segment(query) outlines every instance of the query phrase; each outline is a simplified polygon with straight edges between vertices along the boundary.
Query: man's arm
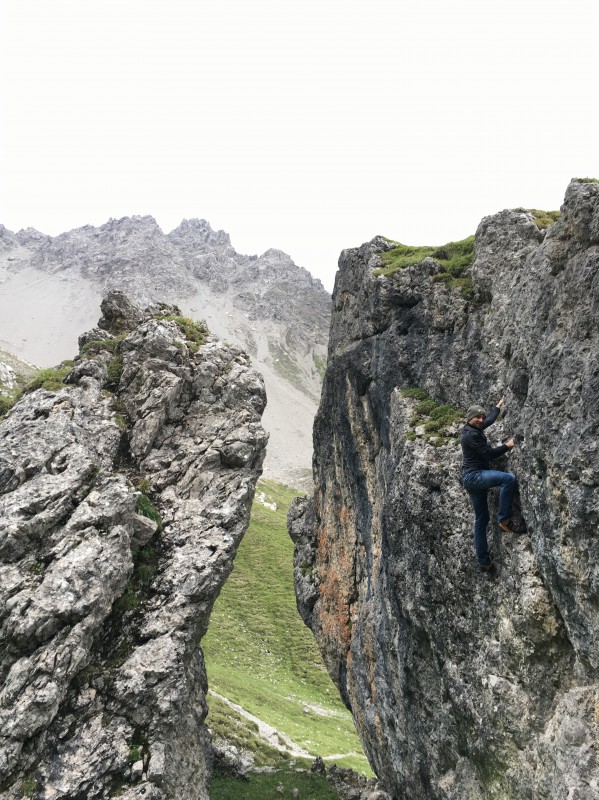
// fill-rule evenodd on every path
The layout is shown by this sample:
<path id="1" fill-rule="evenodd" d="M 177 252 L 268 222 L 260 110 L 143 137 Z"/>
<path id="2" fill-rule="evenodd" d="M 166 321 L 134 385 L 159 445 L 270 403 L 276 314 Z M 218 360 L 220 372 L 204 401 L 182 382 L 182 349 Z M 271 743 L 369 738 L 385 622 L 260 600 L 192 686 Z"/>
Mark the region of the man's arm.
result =
<path id="1" fill-rule="evenodd" d="M 497 419 L 502 408 L 505 403 L 505 397 L 503 396 L 497 403 L 493 410 L 487 415 L 484 421 L 482 428 L 485 429 L 492 425 Z"/>

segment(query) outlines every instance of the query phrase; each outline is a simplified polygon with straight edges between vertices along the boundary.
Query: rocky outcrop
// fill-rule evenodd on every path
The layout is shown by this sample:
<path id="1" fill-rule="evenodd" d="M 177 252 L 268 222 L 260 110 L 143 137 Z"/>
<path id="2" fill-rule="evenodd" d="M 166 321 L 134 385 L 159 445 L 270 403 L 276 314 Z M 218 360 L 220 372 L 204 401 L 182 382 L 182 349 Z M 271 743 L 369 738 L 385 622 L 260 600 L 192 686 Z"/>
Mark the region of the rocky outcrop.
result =
<path id="1" fill-rule="evenodd" d="M 207 799 L 210 741 L 204 724 L 206 679 L 200 645 L 214 600 L 231 569 L 236 548 L 246 528 L 256 480 L 260 473 L 267 438 L 259 422 L 265 404 L 264 383 L 242 350 L 211 338 L 204 329 L 182 322 L 177 309 L 162 305 L 143 312 L 116 291 L 103 304 L 102 327 L 81 338 L 82 352 L 63 381 L 25 394 L 0 425 L 0 798 L 34 796 L 45 800 L 113 797 Z"/>
<path id="2" fill-rule="evenodd" d="M 310 430 L 316 411 L 326 359 L 331 297 L 322 284 L 280 250 L 271 249 L 259 256 L 238 254 L 224 231 L 213 231 L 206 220 L 184 220 L 180 226 L 166 235 L 150 215 L 112 219 L 98 227 L 88 225 L 50 238 L 30 228 L 15 234 L 0 225 L 0 347 L 45 367 L 71 356 L 78 336 L 96 323 L 100 299 L 111 289 L 121 290 L 143 307 L 158 300 L 177 304 L 187 316 L 204 318 L 215 335 L 248 350 L 264 377 L 270 401 L 263 423 L 272 436 L 266 466 L 270 476 L 297 486 L 310 470 L 311 456 Z"/>
<path id="3" fill-rule="evenodd" d="M 351 711 L 374 770 L 396 800 L 474 800 L 536 798 L 599 798 L 598 732 L 599 712 L 599 603 L 598 599 L 599 427 L 599 184 L 575 180 L 569 185 L 559 221 L 543 233 L 525 210 L 505 211 L 482 220 L 476 234 L 476 258 L 471 268 L 472 292 L 433 280 L 440 268 L 433 258 L 386 276 L 377 273 L 381 252 L 393 246 L 384 238 L 342 253 L 335 291 L 328 367 L 315 428 L 314 496 L 295 503 L 288 521 L 296 544 L 295 576 L 299 610 L 316 637 L 330 673 Z M 433 401 L 463 410 L 474 401 L 490 407 L 505 393 L 508 413 L 489 432 L 493 441 L 517 436 L 508 466 L 519 478 L 521 511 L 529 529 L 527 535 L 500 534 L 493 521 L 488 535 L 499 570 L 497 580 L 485 581 L 475 566 L 472 533 L 473 513 L 459 481 L 460 451 L 456 424 L 432 437 L 410 389 L 424 390 Z"/>

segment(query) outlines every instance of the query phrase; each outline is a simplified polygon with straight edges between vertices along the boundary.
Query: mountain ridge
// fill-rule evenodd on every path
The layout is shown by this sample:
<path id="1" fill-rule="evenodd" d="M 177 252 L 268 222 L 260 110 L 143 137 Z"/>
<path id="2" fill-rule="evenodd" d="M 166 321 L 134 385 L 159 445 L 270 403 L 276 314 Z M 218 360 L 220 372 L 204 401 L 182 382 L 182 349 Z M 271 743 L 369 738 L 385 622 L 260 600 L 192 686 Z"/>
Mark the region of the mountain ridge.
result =
<path id="1" fill-rule="evenodd" d="M 188 317 L 205 320 L 214 334 L 247 350 L 264 376 L 269 400 L 263 421 L 272 436 L 264 470 L 274 478 L 302 486 L 311 466 L 311 439 L 309 432 L 320 394 L 322 366 L 326 359 L 331 298 L 319 281 L 282 251 L 272 248 L 259 256 L 238 254 L 225 231 L 214 231 L 205 219 L 185 219 L 166 235 L 151 215 L 113 218 L 100 226 L 86 225 L 52 237 L 30 228 L 15 233 L 0 225 L 0 347 L 41 366 L 54 365 L 72 353 L 78 335 L 95 324 L 102 296 L 111 289 L 121 289 L 143 306 L 160 300 L 178 305 Z"/>

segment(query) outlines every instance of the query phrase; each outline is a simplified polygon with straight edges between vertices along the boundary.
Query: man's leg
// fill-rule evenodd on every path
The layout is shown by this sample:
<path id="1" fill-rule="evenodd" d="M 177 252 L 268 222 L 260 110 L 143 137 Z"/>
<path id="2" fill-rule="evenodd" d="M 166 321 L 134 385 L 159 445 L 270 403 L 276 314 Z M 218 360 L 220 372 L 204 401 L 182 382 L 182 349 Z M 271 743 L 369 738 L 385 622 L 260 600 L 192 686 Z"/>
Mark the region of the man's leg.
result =
<path id="1" fill-rule="evenodd" d="M 484 470 L 479 473 L 480 477 L 480 487 L 487 489 L 498 486 L 500 487 L 498 519 L 500 521 L 506 520 L 511 518 L 513 513 L 512 506 L 513 498 L 517 482 L 516 478 L 512 473 L 492 470 Z"/>
<path id="2" fill-rule="evenodd" d="M 488 545 L 486 533 L 488 523 L 490 518 L 488 509 L 487 494 L 487 490 L 468 490 L 475 514 L 474 533 L 474 542 L 477 559 L 479 566 L 484 567 L 491 564 L 491 559 L 488 549 Z"/>

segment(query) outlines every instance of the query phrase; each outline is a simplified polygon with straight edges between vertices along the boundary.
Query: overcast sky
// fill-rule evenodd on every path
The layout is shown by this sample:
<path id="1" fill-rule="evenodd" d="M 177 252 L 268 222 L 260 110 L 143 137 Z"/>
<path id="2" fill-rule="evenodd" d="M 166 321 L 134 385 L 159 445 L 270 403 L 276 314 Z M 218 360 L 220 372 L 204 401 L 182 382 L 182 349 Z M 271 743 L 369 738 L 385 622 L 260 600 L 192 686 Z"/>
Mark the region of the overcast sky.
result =
<path id="1" fill-rule="evenodd" d="M 332 288 L 339 252 L 382 234 L 409 244 L 440 244 L 472 234 L 482 217 L 508 207 L 559 208 L 570 177 L 599 177 L 597 40 L 599 17 L 597 0 L 572 0 L 561 4 L 527 0 L 491 2 L 476 0 L 317 0 L 4 0 L 0 28 L 1 79 L 0 222 L 12 230 L 32 226 L 53 235 L 88 223 L 98 225 L 113 217 L 151 213 L 167 233 L 184 218 L 199 217 L 228 232 L 237 251 L 250 254 L 278 247 Z"/>

